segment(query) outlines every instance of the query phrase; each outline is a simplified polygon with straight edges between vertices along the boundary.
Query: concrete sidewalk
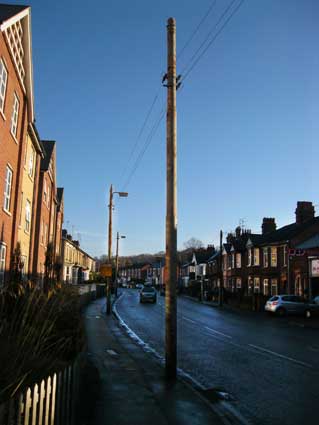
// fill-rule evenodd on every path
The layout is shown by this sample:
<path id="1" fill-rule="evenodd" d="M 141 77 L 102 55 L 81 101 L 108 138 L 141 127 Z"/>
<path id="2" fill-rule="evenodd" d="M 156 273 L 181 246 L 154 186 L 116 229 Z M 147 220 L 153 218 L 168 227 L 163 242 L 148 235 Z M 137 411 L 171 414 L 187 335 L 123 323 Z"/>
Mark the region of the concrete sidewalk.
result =
<path id="1" fill-rule="evenodd" d="M 230 423 L 214 411 L 211 404 L 188 384 L 180 380 L 172 384 L 166 383 L 164 379 L 164 369 L 153 357 L 130 339 L 123 329 L 119 327 L 117 320 L 112 316 L 106 317 L 102 310 L 105 304 L 105 299 L 100 299 L 91 303 L 85 311 L 85 324 L 88 341 L 88 357 L 90 361 L 92 372 L 87 373 L 89 377 L 85 392 L 82 396 L 83 402 L 88 395 L 92 407 L 89 414 L 84 415 L 82 421 L 79 425 L 158 425 L 209 425 Z"/>

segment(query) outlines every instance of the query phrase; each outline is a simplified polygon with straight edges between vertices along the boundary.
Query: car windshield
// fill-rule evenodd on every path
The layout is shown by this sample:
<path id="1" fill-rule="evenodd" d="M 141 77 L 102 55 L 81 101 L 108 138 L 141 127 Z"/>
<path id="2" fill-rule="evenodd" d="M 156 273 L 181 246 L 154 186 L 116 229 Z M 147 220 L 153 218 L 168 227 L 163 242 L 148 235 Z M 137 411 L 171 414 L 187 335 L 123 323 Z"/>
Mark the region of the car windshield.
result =
<path id="1" fill-rule="evenodd" d="M 143 292 L 154 292 L 154 288 L 152 287 L 144 287 L 142 291 Z"/>

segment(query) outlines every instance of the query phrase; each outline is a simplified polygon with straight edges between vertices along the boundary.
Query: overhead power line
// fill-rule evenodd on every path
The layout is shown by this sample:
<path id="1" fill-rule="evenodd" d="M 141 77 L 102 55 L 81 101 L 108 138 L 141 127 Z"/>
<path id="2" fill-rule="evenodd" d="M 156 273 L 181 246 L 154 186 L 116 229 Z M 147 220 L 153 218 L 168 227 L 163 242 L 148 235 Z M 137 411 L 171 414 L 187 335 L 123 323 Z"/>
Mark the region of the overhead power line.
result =
<path id="1" fill-rule="evenodd" d="M 137 158 L 134 164 L 133 168 L 126 181 L 124 185 L 124 189 L 126 189 L 137 169 L 145 153 L 149 146 L 159 127 L 159 126 L 165 115 L 165 111 L 163 108 L 161 111 L 158 119 L 154 124 L 144 144 L 143 148 Z"/>
<path id="2" fill-rule="evenodd" d="M 217 1 L 218 0 L 214 0 L 199 23 L 180 51 L 179 51 L 177 55 L 177 59 L 180 59 L 185 50 L 189 45 L 194 38 L 197 33 L 202 25 L 205 21 L 215 6 Z"/>
<path id="3" fill-rule="evenodd" d="M 122 173 L 121 178 L 124 178 L 125 175 L 129 166 L 129 164 L 134 154 L 146 126 L 150 116 L 155 105 L 159 95 L 159 91 L 158 91 L 153 100 L 144 120 L 144 121 L 133 146 L 129 155 L 125 168 L 124 168 Z"/>
<path id="4" fill-rule="evenodd" d="M 182 81 L 184 81 L 207 51 L 217 38 L 222 32 L 232 18 L 237 12 L 243 4 L 245 0 L 240 0 L 240 1 L 223 23 L 219 30 L 215 33 L 213 37 L 206 46 L 202 52 L 198 57 L 198 54 L 203 48 L 214 31 L 222 21 L 237 0 L 233 0 L 227 7 L 214 27 L 210 32 L 197 50 L 192 57 L 188 64 L 181 73 L 185 72 Z"/>

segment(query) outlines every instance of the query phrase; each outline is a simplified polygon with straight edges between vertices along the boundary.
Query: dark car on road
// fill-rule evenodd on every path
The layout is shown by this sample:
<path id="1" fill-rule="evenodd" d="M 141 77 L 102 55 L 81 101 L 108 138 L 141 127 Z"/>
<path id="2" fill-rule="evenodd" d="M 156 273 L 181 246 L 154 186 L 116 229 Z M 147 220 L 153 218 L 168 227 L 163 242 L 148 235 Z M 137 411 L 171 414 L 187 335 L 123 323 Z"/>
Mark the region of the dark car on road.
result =
<path id="1" fill-rule="evenodd" d="M 276 314 L 279 316 L 284 316 L 288 314 L 304 315 L 307 319 L 315 315 L 319 315 L 319 305 L 314 302 L 310 302 L 306 300 L 302 297 L 297 295 L 278 295 L 272 297 L 266 302 L 265 307 L 265 311 Z"/>
<path id="2" fill-rule="evenodd" d="M 157 293 L 154 287 L 150 286 L 144 286 L 142 290 L 140 292 L 140 303 L 149 302 L 156 303 L 157 297 Z"/>

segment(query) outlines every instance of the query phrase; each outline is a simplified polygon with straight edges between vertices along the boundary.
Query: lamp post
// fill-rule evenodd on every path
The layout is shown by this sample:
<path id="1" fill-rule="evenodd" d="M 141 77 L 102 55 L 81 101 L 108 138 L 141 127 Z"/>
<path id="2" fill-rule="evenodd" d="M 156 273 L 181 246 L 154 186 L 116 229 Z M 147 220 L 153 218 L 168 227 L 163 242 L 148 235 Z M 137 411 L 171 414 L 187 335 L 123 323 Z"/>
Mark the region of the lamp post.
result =
<path id="1" fill-rule="evenodd" d="M 125 192 L 119 192 L 113 191 L 113 185 L 111 184 L 109 192 L 109 213 L 108 234 L 108 259 L 109 263 L 111 263 L 112 251 L 112 221 L 113 201 L 113 195 L 118 193 L 119 197 L 127 197 L 129 193 Z M 111 279 L 109 276 L 107 279 L 107 315 L 110 315 L 111 311 L 111 292 L 110 283 Z"/>
<path id="2" fill-rule="evenodd" d="M 115 297 L 117 297 L 118 281 L 118 263 L 119 245 L 119 238 L 124 239 L 127 237 L 124 235 L 119 236 L 119 232 L 117 232 L 117 236 L 116 253 L 116 261 L 115 278 Z"/>

